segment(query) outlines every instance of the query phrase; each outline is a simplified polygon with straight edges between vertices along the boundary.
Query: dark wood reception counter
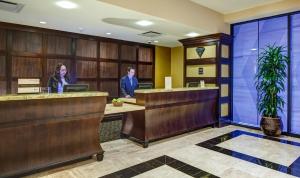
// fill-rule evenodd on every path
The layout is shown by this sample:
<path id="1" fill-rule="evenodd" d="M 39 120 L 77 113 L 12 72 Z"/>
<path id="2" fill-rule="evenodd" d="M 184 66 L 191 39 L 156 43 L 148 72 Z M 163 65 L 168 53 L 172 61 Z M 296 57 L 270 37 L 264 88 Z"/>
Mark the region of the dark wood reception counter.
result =
<path id="1" fill-rule="evenodd" d="M 159 139 L 182 133 L 206 126 L 217 124 L 217 117 L 218 111 L 217 107 L 218 99 L 218 93 L 219 91 L 217 87 L 207 87 L 205 88 L 180 88 L 169 90 L 160 89 L 138 90 L 135 92 L 137 105 L 145 106 L 145 110 L 137 111 L 128 113 L 126 118 L 123 123 L 122 134 L 125 136 L 130 136 L 143 143 L 144 147 L 148 146 L 149 141 L 153 141 Z"/>
<path id="2" fill-rule="evenodd" d="M 103 117 L 106 101 L 107 93 L 99 92 L 84 92 L 80 93 L 48 94 L 14 95 L 0 96 L 0 177 L 15 176 L 19 176 L 26 173 L 42 169 L 51 166 L 96 155 L 98 160 L 102 160 L 103 156 L 103 151 L 100 145 L 99 132 L 100 124 Z"/>

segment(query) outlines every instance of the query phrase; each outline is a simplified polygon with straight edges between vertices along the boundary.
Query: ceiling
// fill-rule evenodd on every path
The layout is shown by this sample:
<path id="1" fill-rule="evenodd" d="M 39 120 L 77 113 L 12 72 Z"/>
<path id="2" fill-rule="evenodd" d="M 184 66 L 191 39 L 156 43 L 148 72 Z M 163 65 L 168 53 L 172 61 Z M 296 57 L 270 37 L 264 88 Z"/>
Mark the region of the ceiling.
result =
<path id="1" fill-rule="evenodd" d="M 202 35 L 208 34 L 208 32 L 192 27 L 145 14 L 123 8 L 99 1 L 95 0 L 70 0 L 78 4 L 78 8 L 74 9 L 64 9 L 55 5 L 56 0 L 8 0 L 12 2 L 22 3 L 26 6 L 18 13 L 9 12 L 0 10 L 0 21 L 8 22 L 27 25 L 53 29 L 71 32 L 93 35 L 100 36 L 144 43 L 148 43 L 149 40 L 158 40 L 158 45 L 172 47 L 181 45 L 178 41 L 178 39 L 188 38 L 184 35 L 190 32 L 196 32 Z M 156 38 L 152 38 L 141 36 L 140 34 L 150 30 L 162 33 L 162 35 Z M 149 20 L 154 22 L 153 26 L 146 27 L 142 27 L 135 24 L 136 20 Z M 48 24 L 40 24 L 40 21 L 44 21 Z M 106 35 L 107 31 L 112 35 Z"/>
<path id="2" fill-rule="evenodd" d="M 252 8 L 264 5 L 278 2 L 284 0 L 190 0 L 198 4 L 209 8 L 223 14 L 228 14 L 236 12 L 241 11 Z"/>
<path id="3" fill-rule="evenodd" d="M 144 43 L 148 43 L 149 40 L 154 41 L 160 41 L 156 45 L 171 47 L 181 46 L 181 43 L 177 40 L 187 38 L 185 34 L 192 32 L 196 32 L 202 35 L 206 35 L 219 32 L 229 33 L 229 25 L 224 22 L 224 14 L 230 13 L 254 7 L 277 2 L 282 0 L 162 0 L 95 0 L 68 0 L 77 4 L 79 8 L 73 9 L 65 9 L 58 7 L 55 3 L 63 0 L 5 0 L 7 1 L 25 4 L 25 6 L 20 12 L 16 13 L 0 10 L 0 21 L 39 27 L 65 31 L 111 38 Z M 139 35 L 148 31 L 162 32 L 161 36 L 152 38 Z M 147 27 L 140 27 L 134 23 L 139 20 L 149 20 L 155 23 Z M 40 21 L 45 21 L 47 24 L 41 24 Z M 112 35 L 107 35 L 108 31 Z"/>

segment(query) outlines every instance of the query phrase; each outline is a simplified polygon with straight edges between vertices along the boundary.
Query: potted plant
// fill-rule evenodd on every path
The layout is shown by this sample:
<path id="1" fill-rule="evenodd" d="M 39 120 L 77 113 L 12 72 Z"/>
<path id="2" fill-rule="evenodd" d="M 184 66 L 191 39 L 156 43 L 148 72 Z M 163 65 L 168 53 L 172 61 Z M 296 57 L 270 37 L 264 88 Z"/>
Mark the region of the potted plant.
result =
<path id="1" fill-rule="evenodd" d="M 119 98 L 114 98 L 112 101 L 113 106 L 118 107 L 124 106 L 123 105 L 123 100 L 122 100 Z"/>
<path id="2" fill-rule="evenodd" d="M 258 111 L 262 116 L 260 126 L 264 134 L 271 136 L 280 136 L 282 131 L 282 122 L 280 117 L 278 114 L 279 111 L 282 111 L 285 103 L 282 95 L 281 94 L 285 89 L 285 84 L 287 77 L 287 69 L 289 61 L 289 57 L 283 54 L 285 48 L 283 46 L 279 46 L 271 45 L 273 46 L 268 46 L 261 52 L 257 61 L 258 65 L 258 69 L 257 73 L 255 77 L 256 81 L 255 82 L 256 88 L 258 92 L 258 101 L 257 105 Z"/>

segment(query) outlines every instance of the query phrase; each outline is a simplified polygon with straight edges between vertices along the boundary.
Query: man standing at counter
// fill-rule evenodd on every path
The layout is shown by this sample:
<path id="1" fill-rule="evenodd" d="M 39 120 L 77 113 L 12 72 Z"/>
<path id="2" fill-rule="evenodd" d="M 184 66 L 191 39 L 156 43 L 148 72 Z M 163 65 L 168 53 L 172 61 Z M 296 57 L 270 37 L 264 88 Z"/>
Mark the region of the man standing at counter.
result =
<path id="1" fill-rule="evenodd" d="M 131 67 L 128 67 L 127 70 L 127 75 L 121 78 L 120 83 L 122 97 L 124 97 L 129 98 L 134 96 L 134 90 L 138 88 L 138 81 L 136 77 L 134 76 L 135 74 L 135 69 Z"/>

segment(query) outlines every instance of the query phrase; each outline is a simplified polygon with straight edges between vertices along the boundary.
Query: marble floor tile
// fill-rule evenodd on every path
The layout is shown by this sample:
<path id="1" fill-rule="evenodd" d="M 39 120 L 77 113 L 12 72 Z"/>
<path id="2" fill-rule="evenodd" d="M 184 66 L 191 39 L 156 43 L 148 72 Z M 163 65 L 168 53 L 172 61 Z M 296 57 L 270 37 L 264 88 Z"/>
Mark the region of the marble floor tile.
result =
<path id="1" fill-rule="evenodd" d="M 263 134 L 259 131 L 230 125 L 222 128 L 206 128 L 155 142 L 150 143 L 149 147 L 145 149 L 140 145 L 130 140 L 123 139 L 102 143 L 101 145 L 105 152 L 103 161 L 99 162 L 92 159 L 74 164 L 49 170 L 26 177 L 31 178 L 39 177 L 44 178 L 58 178 L 62 177 L 71 178 L 98 178 L 102 176 L 110 174 L 161 156 L 166 155 L 188 164 L 194 167 L 219 177 L 232 178 L 284 178 L 282 177 L 291 178 L 294 176 L 274 170 L 212 150 L 195 145 L 236 130 L 241 130 L 253 133 Z M 237 137 L 221 143 L 217 146 L 240 152 L 244 152 L 249 155 L 271 161 L 280 164 L 289 166 L 300 154 L 299 147 L 294 146 L 268 140 L 256 138 L 246 135 L 241 135 Z M 169 166 L 165 165 L 135 176 L 138 177 L 190 177 L 190 176 Z M 300 139 L 286 136 L 282 136 L 279 138 L 300 143 Z"/>
<path id="2" fill-rule="evenodd" d="M 133 177 L 136 178 L 152 178 L 156 177 L 171 178 L 192 178 L 192 176 L 190 176 L 173 168 L 166 165 L 159 167 L 155 169 L 151 170 L 136 176 Z"/>
<path id="3" fill-rule="evenodd" d="M 237 137 L 221 143 L 217 145 L 217 146 L 235 151 L 249 155 L 255 157 L 276 163 L 286 166 L 290 166 L 300 155 L 300 147 L 286 144 L 282 144 L 282 143 L 265 139 L 255 137 L 246 135 L 242 135 Z"/>

